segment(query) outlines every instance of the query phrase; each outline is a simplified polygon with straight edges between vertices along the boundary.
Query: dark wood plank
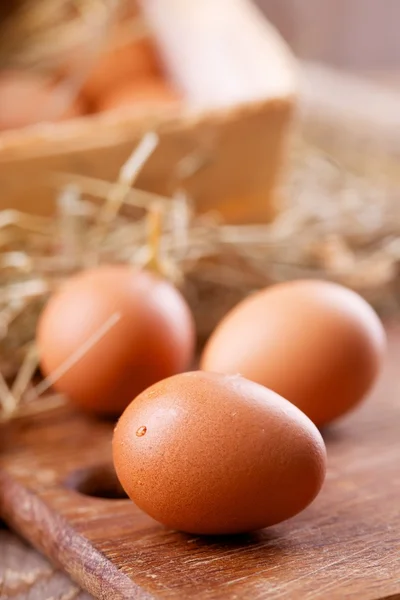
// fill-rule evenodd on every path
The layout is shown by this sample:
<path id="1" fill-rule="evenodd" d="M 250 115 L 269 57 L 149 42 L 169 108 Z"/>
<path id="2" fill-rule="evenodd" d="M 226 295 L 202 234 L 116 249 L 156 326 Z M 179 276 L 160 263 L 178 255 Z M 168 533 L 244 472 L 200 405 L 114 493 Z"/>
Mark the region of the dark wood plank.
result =
<path id="1" fill-rule="evenodd" d="M 0 531 L 0 600 L 90 600 L 91 596 L 84 592 L 64 573 L 54 568 L 48 560 L 39 554 L 14 534 L 4 529 Z"/>
<path id="2" fill-rule="evenodd" d="M 284 524 L 261 532 L 229 539 L 193 537 L 164 529 L 124 499 L 100 499 L 81 494 L 67 486 L 80 485 L 92 492 L 98 483 L 94 477 L 85 482 L 84 472 L 98 473 L 103 491 L 118 492 L 113 481 L 105 477 L 111 459 L 110 444 L 112 424 L 93 421 L 66 409 L 60 409 L 26 420 L 17 421 L 0 432 L 0 514 L 17 530 L 59 566 L 63 567 L 80 585 L 99 598 L 125 599 L 132 598 L 264 599 L 367 599 L 400 598 L 400 380 L 398 375 L 400 360 L 400 331 L 391 330 L 390 335 L 390 354 L 384 375 L 374 394 L 361 408 L 325 433 L 329 456 L 329 466 L 326 484 L 318 499 L 304 513 Z"/>

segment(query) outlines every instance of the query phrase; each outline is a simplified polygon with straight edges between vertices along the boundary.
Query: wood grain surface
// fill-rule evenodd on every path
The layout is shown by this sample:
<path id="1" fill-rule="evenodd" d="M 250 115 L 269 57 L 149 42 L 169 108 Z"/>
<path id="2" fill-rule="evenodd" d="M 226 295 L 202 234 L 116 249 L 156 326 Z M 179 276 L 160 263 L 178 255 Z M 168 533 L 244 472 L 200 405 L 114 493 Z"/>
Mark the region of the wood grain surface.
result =
<path id="1" fill-rule="evenodd" d="M 66 574 L 52 566 L 47 559 L 40 555 L 15 535 L 4 529 L 0 529 L 0 600 L 90 600 L 90 596 L 79 588 Z"/>
<path id="2" fill-rule="evenodd" d="M 120 496 L 120 491 L 109 467 L 112 424 L 93 421 L 63 408 L 26 420 L 20 420 L 1 432 L 0 473 L 0 513 L 6 521 L 96 597 L 113 600 L 135 598 L 261 599 L 265 598 L 348 599 L 367 600 L 400 597 L 400 379 L 397 374 L 400 360 L 400 329 L 390 331 L 390 353 L 385 372 L 374 394 L 360 409 L 324 433 L 329 453 L 328 475 L 323 491 L 311 507 L 289 522 L 258 533 L 230 538 L 200 538 L 166 530 L 143 514 L 127 499 L 96 498 L 85 494 Z"/>

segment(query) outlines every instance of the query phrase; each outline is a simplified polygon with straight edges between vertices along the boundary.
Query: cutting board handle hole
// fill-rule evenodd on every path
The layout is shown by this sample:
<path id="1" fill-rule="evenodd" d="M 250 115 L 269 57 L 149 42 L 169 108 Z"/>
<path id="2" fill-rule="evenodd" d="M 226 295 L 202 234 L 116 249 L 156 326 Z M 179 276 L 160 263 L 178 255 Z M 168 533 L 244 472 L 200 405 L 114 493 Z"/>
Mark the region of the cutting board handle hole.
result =
<path id="1" fill-rule="evenodd" d="M 83 495 L 95 498 L 99 498 L 113 500 L 127 499 L 128 497 L 121 485 L 115 473 L 113 465 L 101 465 L 90 468 L 77 470 L 70 475 L 65 483 L 67 488 L 72 489 Z"/>

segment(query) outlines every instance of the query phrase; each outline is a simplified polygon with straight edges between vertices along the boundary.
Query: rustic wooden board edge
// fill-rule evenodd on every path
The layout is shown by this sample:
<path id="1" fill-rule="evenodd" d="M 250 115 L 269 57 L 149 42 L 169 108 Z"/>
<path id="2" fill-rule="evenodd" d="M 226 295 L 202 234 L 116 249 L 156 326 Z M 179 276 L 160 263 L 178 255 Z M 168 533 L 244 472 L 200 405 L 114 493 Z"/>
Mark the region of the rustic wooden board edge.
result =
<path id="1" fill-rule="evenodd" d="M 294 98 L 261 101 L 252 105 L 237 106 L 225 112 L 209 110 L 205 115 L 188 114 L 180 119 L 173 117 L 152 127 L 160 137 L 159 146 L 142 171 L 137 182 L 138 188 L 170 196 L 176 188 L 175 173 L 179 160 L 194 153 L 205 157 L 205 166 L 185 181 L 185 188 L 201 211 L 218 208 L 229 221 L 269 221 L 279 209 L 279 203 L 275 196 L 275 185 L 284 159 L 295 106 Z M 131 123 L 109 119 L 110 135 L 104 135 L 105 129 L 101 127 L 94 134 L 97 144 L 89 131 L 81 148 L 73 150 L 76 140 L 72 138 L 70 148 L 65 138 L 65 146 L 58 145 L 57 138 L 48 138 L 55 152 L 50 152 L 46 139 L 39 141 L 32 138 L 35 155 L 26 147 L 24 152 L 17 146 L 8 153 L 0 153 L 0 178 L 2 190 L 1 208 L 12 208 L 45 215 L 54 212 L 57 189 L 49 184 L 49 174 L 58 172 L 88 175 L 110 181 L 114 180 L 120 168 L 144 133 L 149 130 L 145 121 L 136 130 Z"/>
<path id="2" fill-rule="evenodd" d="M 279 98 L 268 98 L 245 104 L 237 104 L 223 110 L 216 108 L 209 108 L 203 111 L 187 109 L 169 109 L 158 113 L 150 112 L 133 118 L 127 112 L 115 113 L 105 113 L 88 115 L 72 121 L 55 124 L 45 124 L 28 127 L 22 131 L 18 130 L 6 132 L 0 139 L 0 165 L 68 154 L 81 154 L 94 149 L 105 149 L 128 142 L 137 143 L 138 139 L 148 131 L 154 131 L 160 136 L 179 133 L 189 133 L 201 126 L 210 127 L 229 125 L 253 115 L 267 115 L 271 109 L 275 111 L 285 107 L 293 117 L 295 110 L 297 96 L 294 92 Z M 61 138 L 57 137 L 60 132 Z"/>
<path id="3" fill-rule="evenodd" d="M 5 472 L 0 472 L 0 515 L 9 526 L 26 539 L 39 551 L 46 555 L 55 565 L 68 573 L 74 581 L 91 594 L 100 599 L 126 600 L 136 598 L 143 600 L 153 600 L 154 596 L 147 592 L 119 570 L 98 551 L 78 532 L 71 528 L 65 519 L 51 510 L 44 501 L 13 480 Z M 17 519 L 12 509 L 13 505 L 19 507 Z M 33 529 L 31 525 L 32 516 L 37 523 L 37 527 Z M 85 557 L 81 562 L 77 562 L 76 558 L 79 554 Z"/>
<path id="4" fill-rule="evenodd" d="M 93 600 L 93 596 L 83 590 L 63 571 L 52 565 L 46 557 L 34 549 L 31 545 L 9 529 L 4 522 L 0 521 L 0 600 L 45 600 Z"/>

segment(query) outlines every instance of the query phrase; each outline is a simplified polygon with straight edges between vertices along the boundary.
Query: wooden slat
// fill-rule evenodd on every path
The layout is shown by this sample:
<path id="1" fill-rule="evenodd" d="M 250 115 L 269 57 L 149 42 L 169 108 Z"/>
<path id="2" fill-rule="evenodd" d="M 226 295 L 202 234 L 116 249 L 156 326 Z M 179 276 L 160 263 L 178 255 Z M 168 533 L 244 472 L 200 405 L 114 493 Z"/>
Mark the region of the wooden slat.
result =
<path id="1" fill-rule="evenodd" d="M 77 584 L 73 583 L 67 575 L 51 565 L 46 558 L 40 555 L 20 539 L 10 532 L 4 529 L 0 529 L 0 599 L 5 600 L 90 600 L 90 596 L 81 590 Z"/>
<path id="2" fill-rule="evenodd" d="M 289 48 L 275 29 L 263 16 L 257 8 L 246 0 L 202 0 L 198 3 L 185 0 L 142 0 L 142 7 L 150 22 L 172 78 L 183 91 L 189 106 L 204 111 L 292 96 L 297 92 L 296 66 Z"/>

